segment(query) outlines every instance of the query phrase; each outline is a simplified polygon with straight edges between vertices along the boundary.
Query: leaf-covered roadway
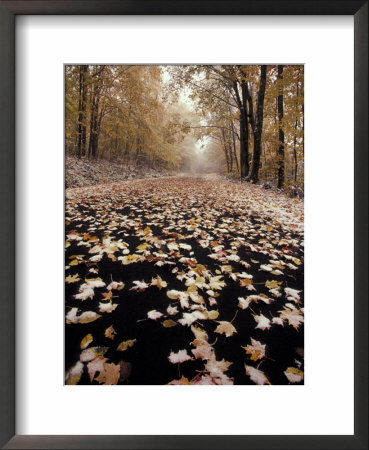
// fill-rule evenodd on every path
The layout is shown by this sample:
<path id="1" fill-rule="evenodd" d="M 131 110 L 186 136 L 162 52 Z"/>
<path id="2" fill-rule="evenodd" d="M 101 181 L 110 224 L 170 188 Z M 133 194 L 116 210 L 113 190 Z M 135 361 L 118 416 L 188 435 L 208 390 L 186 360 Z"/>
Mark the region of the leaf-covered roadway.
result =
<path id="1" fill-rule="evenodd" d="M 304 231 L 303 202 L 250 184 L 194 177 L 171 177 L 155 180 L 140 180 L 66 190 L 65 353 L 65 384 L 303 384 L 304 332 L 303 288 L 304 272 Z"/>

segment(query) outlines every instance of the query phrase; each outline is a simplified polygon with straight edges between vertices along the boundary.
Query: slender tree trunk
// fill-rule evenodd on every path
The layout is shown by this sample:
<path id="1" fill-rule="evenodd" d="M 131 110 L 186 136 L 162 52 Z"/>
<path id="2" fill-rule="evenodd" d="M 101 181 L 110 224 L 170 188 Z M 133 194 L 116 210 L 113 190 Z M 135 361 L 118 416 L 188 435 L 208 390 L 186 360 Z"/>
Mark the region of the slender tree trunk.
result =
<path id="1" fill-rule="evenodd" d="M 96 102 L 95 95 L 95 88 L 94 88 L 91 93 L 91 106 L 89 134 L 88 159 L 92 157 L 92 150 L 94 143 L 94 128 L 95 100 Z"/>
<path id="2" fill-rule="evenodd" d="M 302 116 L 302 146 L 303 158 L 304 156 L 304 100 L 302 103 L 302 112 L 301 110 Z M 302 94 L 304 97 L 304 85 L 302 82 Z M 305 68 L 302 68 L 302 72 L 304 69 Z M 299 70 L 299 75 L 300 73 L 300 68 Z"/>
<path id="3" fill-rule="evenodd" d="M 83 144 L 85 143 L 84 139 L 86 135 L 85 115 L 86 105 L 86 93 L 85 78 L 84 74 L 87 69 L 87 66 L 79 65 L 79 91 L 78 114 L 78 123 L 77 146 L 77 157 L 79 158 L 84 155 L 83 150 Z"/>
<path id="4" fill-rule="evenodd" d="M 297 172 L 298 168 L 297 151 L 296 147 L 297 141 L 297 127 L 298 123 L 297 116 L 295 120 L 294 131 L 294 144 L 293 148 L 294 160 L 294 178 L 295 184 L 297 181 Z M 297 115 L 298 107 L 299 88 L 300 74 L 300 69 L 298 72 L 298 79 L 296 85 L 296 113 Z"/>
<path id="5" fill-rule="evenodd" d="M 296 183 L 297 179 L 298 162 L 297 158 L 296 141 L 297 141 L 296 137 L 297 127 L 297 120 L 296 118 L 294 129 L 295 129 L 294 142 L 293 146 L 294 162 L 294 180 Z"/>
<path id="6" fill-rule="evenodd" d="M 137 136 L 136 139 L 136 149 L 135 162 L 135 166 L 139 165 L 138 164 L 139 157 L 141 153 L 141 142 L 139 136 Z"/>
<path id="7" fill-rule="evenodd" d="M 228 151 L 225 135 L 224 129 L 223 128 L 221 129 L 222 141 L 223 147 L 225 155 L 227 168 L 227 173 L 231 172 L 230 171 L 230 165 Z"/>
<path id="8" fill-rule="evenodd" d="M 262 148 L 261 143 L 262 139 L 263 119 L 264 100 L 265 96 L 266 80 L 266 65 L 261 65 L 260 86 L 257 101 L 256 122 L 255 120 L 254 135 L 253 162 L 252 169 L 249 179 L 254 183 L 257 183 L 259 180 L 259 176 L 260 160 Z"/>
<path id="9" fill-rule="evenodd" d="M 240 114 L 240 156 L 241 176 L 241 180 L 247 177 L 249 173 L 249 142 L 248 121 L 247 98 L 247 87 L 246 82 L 242 81 L 241 84 L 241 92 L 242 98 L 241 100 L 242 104 Z"/>
<path id="10" fill-rule="evenodd" d="M 87 91 L 87 75 L 88 67 L 87 65 L 83 65 L 83 79 L 82 100 L 82 126 L 81 147 L 81 154 L 84 158 L 86 156 L 87 134 L 86 117 L 86 113 Z"/>
<path id="11" fill-rule="evenodd" d="M 237 171 L 239 171 L 239 165 L 237 156 L 236 145 L 236 141 L 234 127 L 233 121 L 231 121 L 232 136 L 233 150 L 234 158 L 236 165 Z"/>
<path id="12" fill-rule="evenodd" d="M 237 103 L 240 113 L 239 123 L 240 127 L 240 174 L 241 180 L 247 177 L 249 170 L 249 137 L 248 130 L 247 107 L 247 83 L 243 80 L 239 83 L 241 83 L 241 97 L 238 88 L 238 82 L 236 81 L 233 82 L 233 88 L 237 101 Z"/>
<path id="13" fill-rule="evenodd" d="M 278 65 L 279 94 L 278 97 L 278 109 L 279 131 L 279 136 L 278 159 L 278 181 L 277 186 L 279 189 L 283 189 L 285 180 L 284 181 L 285 175 L 285 150 L 284 133 L 282 123 L 284 114 L 283 105 L 283 65 Z"/>
<path id="14" fill-rule="evenodd" d="M 230 133 L 227 131 L 226 135 L 227 141 L 227 147 L 229 156 L 230 168 L 230 172 L 233 172 L 233 154 L 232 150 L 231 141 Z"/>
<path id="15" fill-rule="evenodd" d="M 99 110 L 100 94 L 98 85 L 95 83 L 93 91 L 92 103 L 91 108 L 90 129 L 89 152 L 89 158 L 95 159 L 97 157 L 98 145 L 99 124 L 100 122 Z"/>

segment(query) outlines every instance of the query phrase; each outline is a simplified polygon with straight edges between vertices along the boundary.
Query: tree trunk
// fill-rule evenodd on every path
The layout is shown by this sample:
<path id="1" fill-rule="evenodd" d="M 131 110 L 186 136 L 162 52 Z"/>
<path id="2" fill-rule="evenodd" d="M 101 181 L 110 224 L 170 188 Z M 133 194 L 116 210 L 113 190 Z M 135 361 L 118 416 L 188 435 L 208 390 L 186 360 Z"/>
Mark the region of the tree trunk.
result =
<path id="1" fill-rule="evenodd" d="M 242 101 L 240 115 L 240 156 L 241 176 L 241 180 L 247 177 L 249 173 L 249 141 L 248 122 L 247 99 L 247 85 L 243 80 L 241 83 L 241 89 Z"/>
<path id="2" fill-rule="evenodd" d="M 232 136 L 233 148 L 233 152 L 234 158 L 236 165 L 237 171 L 239 171 L 239 166 L 236 149 L 236 143 L 234 127 L 233 121 L 231 121 Z"/>
<path id="3" fill-rule="evenodd" d="M 90 130 L 89 150 L 88 155 L 89 153 L 89 158 L 95 159 L 97 157 L 98 143 L 98 137 L 99 129 L 98 131 L 99 121 L 99 105 L 100 97 L 99 88 L 97 82 L 95 82 L 92 99 L 91 106 Z"/>
<path id="4" fill-rule="evenodd" d="M 278 104 L 279 136 L 278 159 L 278 179 L 277 186 L 280 190 L 284 188 L 285 166 L 285 150 L 284 133 L 282 125 L 283 117 L 284 113 L 283 108 L 283 65 L 278 65 L 278 73 L 279 87 Z"/>
<path id="5" fill-rule="evenodd" d="M 233 155 L 231 143 L 231 139 L 229 131 L 227 130 L 226 136 L 227 140 L 227 147 L 229 156 L 230 168 L 230 172 L 233 172 Z"/>
<path id="6" fill-rule="evenodd" d="M 237 101 L 238 108 L 240 112 L 239 124 L 240 126 L 240 174 L 241 180 L 247 177 L 249 170 L 249 137 L 248 130 L 247 107 L 247 85 L 245 81 L 241 79 L 241 97 L 238 88 L 238 81 L 233 81 L 233 88 Z"/>
<path id="7" fill-rule="evenodd" d="M 87 90 L 87 76 L 88 66 L 84 64 L 83 69 L 83 79 L 82 100 L 82 132 L 81 153 L 84 158 L 86 155 L 87 133 L 86 118 L 86 112 Z"/>
<path id="8" fill-rule="evenodd" d="M 223 147 L 225 155 L 227 168 L 227 173 L 231 172 L 230 171 L 230 166 L 228 150 L 226 141 L 224 129 L 223 128 L 221 129 L 222 141 Z"/>
<path id="9" fill-rule="evenodd" d="M 86 152 L 86 116 L 86 99 L 87 95 L 86 76 L 88 66 L 84 65 L 79 65 L 79 100 L 78 111 L 79 109 L 78 118 L 78 127 L 77 150 L 77 157 L 85 156 Z"/>
<path id="10" fill-rule="evenodd" d="M 296 148 L 297 138 L 297 127 L 298 123 L 297 116 L 295 120 L 294 131 L 294 144 L 293 148 L 294 158 L 294 178 L 295 184 L 297 181 L 297 173 L 298 167 L 297 152 Z M 299 88 L 300 74 L 300 69 L 298 72 L 298 79 L 296 85 L 296 113 L 297 115 L 298 107 Z"/>
<path id="11" fill-rule="evenodd" d="M 257 108 L 255 125 L 254 130 L 254 140 L 253 157 L 253 161 L 252 170 L 249 178 L 253 183 L 257 183 L 259 180 L 259 176 L 260 160 L 262 148 L 261 143 L 262 139 L 263 119 L 264 100 L 265 96 L 266 80 L 266 65 L 261 65 L 260 86 L 257 101 Z"/>

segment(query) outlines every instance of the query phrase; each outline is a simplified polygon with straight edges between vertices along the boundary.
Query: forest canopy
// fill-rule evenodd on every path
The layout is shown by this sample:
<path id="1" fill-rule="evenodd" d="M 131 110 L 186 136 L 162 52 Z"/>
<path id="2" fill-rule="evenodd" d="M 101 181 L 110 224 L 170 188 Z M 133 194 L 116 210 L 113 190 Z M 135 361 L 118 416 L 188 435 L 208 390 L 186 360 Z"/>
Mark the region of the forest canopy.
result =
<path id="1" fill-rule="evenodd" d="M 181 172 L 218 172 L 232 178 L 255 183 L 262 181 L 282 189 L 292 186 L 303 187 L 304 173 L 304 67 L 300 65 L 180 65 L 176 66 L 114 65 L 66 65 L 65 72 L 66 155 L 93 160 L 119 161 L 123 164 Z"/>

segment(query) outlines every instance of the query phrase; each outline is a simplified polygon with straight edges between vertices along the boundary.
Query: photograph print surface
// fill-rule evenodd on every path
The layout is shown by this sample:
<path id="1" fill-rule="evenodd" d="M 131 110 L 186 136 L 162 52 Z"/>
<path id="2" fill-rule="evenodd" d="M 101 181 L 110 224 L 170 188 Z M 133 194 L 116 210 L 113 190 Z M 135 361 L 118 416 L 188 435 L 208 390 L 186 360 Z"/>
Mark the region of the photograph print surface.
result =
<path id="1" fill-rule="evenodd" d="M 65 65 L 65 317 L 65 385 L 295 385 L 304 383 L 304 67 L 300 65 L 246 65 Z"/>

